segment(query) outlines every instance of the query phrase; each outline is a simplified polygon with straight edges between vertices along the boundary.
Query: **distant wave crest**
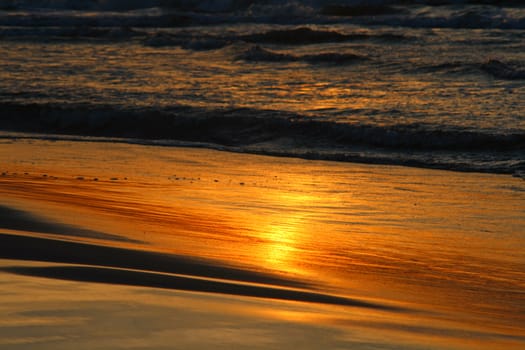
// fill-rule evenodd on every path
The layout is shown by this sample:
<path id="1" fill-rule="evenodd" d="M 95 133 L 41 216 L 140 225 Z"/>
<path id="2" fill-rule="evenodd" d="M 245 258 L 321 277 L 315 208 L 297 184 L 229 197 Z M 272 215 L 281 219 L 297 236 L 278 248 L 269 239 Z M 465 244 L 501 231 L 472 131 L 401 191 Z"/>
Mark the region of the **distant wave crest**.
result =
<path id="1" fill-rule="evenodd" d="M 458 7 L 457 1 L 414 0 L 410 1 L 377 0 L 368 2 L 360 0 L 342 0 L 331 2 L 319 0 L 203 0 L 197 1 L 185 0 L 28 0 L 5 0 L 0 3 L 0 11 L 4 11 L 0 17 L 0 25 L 53 26 L 123 26 L 155 28 L 242 22 L 296 24 L 321 24 L 343 22 L 380 25 L 431 28 L 480 28 L 525 29 L 525 16 L 522 1 L 465 1 Z"/>
<path id="2" fill-rule="evenodd" d="M 248 42 L 257 43 L 296 45 L 339 42 L 374 39 L 386 41 L 400 41 L 409 39 L 404 34 L 387 33 L 379 34 L 357 33 L 345 34 L 332 30 L 317 30 L 306 27 L 300 27 L 291 29 L 274 30 L 265 32 L 242 36 L 241 39 Z"/>
<path id="3" fill-rule="evenodd" d="M 496 78 L 508 80 L 516 80 L 525 79 L 525 69 L 508 64 L 495 59 L 492 59 L 481 65 L 481 69 L 490 74 Z"/>
<path id="4" fill-rule="evenodd" d="M 88 26 L 76 24 L 58 27 L 45 25 L 41 26 L 4 26 L 0 25 L 0 39 L 12 41 L 66 41 L 77 42 L 81 40 L 112 41 L 123 41 L 135 39 L 147 46 L 158 47 L 165 47 L 176 46 L 192 50 L 210 50 L 219 49 L 231 44 L 240 42 L 264 45 L 281 45 L 296 46 L 324 43 L 333 43 L 363 41 L 376 41 L 388 43 L 405 42 L 414 39 L 409 36 L 393 32 L 368 33 L 364 31 L 346 34 L 331 30 L 312 29 L 308 27 L 295 27 L 284 29 L 266 31 L 249 34 L 217 33 L 212 34 L 206 31 L 180 29 L 175 31 L 164 28 L 143 28 L 124 25 L 118 26 Z"/>
<path id="5" fill-rule="evenodd" d="M 213 50 L 222 48 L 232 42 L 227 38 L 221 38 L 210 36 L 202 36 L 180 35 L 176 35 L 164 32 L 158 32 L 153 34 L 146 36 L 143 42 L 146 46 L 161 47 L 177 46 L 184 49 L 200 51 L 203 50 Z"/>
<path id="6" fill-rule="evenodd" d="M 285 53 L 281 53 L 266 49 L 258 45 L 256 45 L 247 49 L 239 55 L 236 58 L 252 62 L 306 62 L 312 64 L 348 64 L 368 59 L 365 57 L 357 54 L 349 53 L 340 53 L 328 52 L 316 54 L 301 55 L 297 55 Z"/>
<path id="7" fill-rule="evenodd" d="M 321 12 L 326 15 L 337 16 L 359 17 L 362 16 L 377 16 L 398 14 L 402 13 L 406 13 L 406 10 L 398 7 L 393 6 L 387 3 L 373 3 L 359 2 L 355 4 L 345 5 L 329 5 L 323 6 Z"/>
<path id="8" fill-rule="evenodd" d="M 494 59 L 490 59 L 484 62 L 471 62 L 455 61 L 439 63 L 415 68 L 417 72 L 432 73 L 457 74 L 483 74 L 492 76 L 494 78 L 504 80 L 521 80 L 525 79 L 525 68 L 522 68 L 520 64 L 516 63 L 508 63 Z"/>

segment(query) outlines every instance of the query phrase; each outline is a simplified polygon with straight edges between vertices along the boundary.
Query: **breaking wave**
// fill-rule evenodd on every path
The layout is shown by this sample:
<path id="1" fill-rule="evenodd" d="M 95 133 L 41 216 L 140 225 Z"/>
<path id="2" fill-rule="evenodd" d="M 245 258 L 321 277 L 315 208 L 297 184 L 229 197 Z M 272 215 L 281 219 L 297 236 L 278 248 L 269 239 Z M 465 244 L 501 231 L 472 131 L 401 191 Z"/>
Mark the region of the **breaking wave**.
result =
<path id="1" fill-rule="evenodd" d="M 521 80 L 525 79 L 525 69 L 516 63 L 507 63 L 494 59 L 490 59 L 484 63 L 478 62 L 474 62 L 452 61 L 414 68 L 409 68 L 409 70 L 414 70 L 418 72 L 429 73 L 460 74 L 483 74 L 492 76 L 494 78 L 504 80 Z"/>
<path id="2" fill-rule="evenodd" d="M 330 30 L 316 30 L 306 27 L 300 27 L 292 29 L 274 30 L 265 32 L 242 36 L 241 39 L 248 42 L 257 43 L 276 44 L 295 45 L 299 45 L 323 43 L 333 43 L 360 40 L 374 39 L 386 41 L 401 41 L 409 38 L 402 34 L 387 33 L 379 34 L 358 33 L 346 34 Z"/>
<path id="3" fill-rule="evenodd" d="M 400 149 L 408 148 L 418 150 L 503 150 L 522 149 L 525 145 L 525 133 L 518 131 L 510 133 L 498 133 L 471 131 L 467 129 L 421 124 L 415 124 L 384 126 L 360 124 L 348 124 L 321 120 L 289 112 L 243 108 L 221 109 L 211 109 L 183 106 L 173 107 L 165 109 L 122 109 L 110 107 L 98 107 L 79 105 L 27 104 L 15 104 L 3 103 L 1 107 L 5 114 L 0 122 L 1 127 L 8 130 L 93 136 L 105 136 L 153 139 L 176 139 L 192 141 L 208 141 L 228 145 L 242 145 L 285 137 L 300 138 L 304 142 L 330 141 L 340 145 L 362 145 Z"/>
<path id="4" fill-rule="evenodd" d="M 509 80 L 516 80 L 525 79 L 525 69 L 499 61 L 499 60 L 492 59 L 481 65 L 481 69 L 495 77 L 495 78 Z"/>
<path id="5" fill-rule="evenodd" d="M 256 45 L 246 50 L 236 57 L 239 59 L 251 62 L 305 62 L 311 64 L 349 64 L 368 59 L 366 57 L 350 53 L 339 53 L 329 52 L 316 54 L 300 55 L 296 55 L 285 53 L 281 53 L 263 48 L 258 45 Z"/>
<path id="6" fill-rule="evenodd" d="M 416 28 L 443 28 L 466 29 L 492 28 L 493 29 L 525 29 L 525 12 L 521 10 L 514 11 L 494 5 L 492 6 L 466 6 L 458 8 L 454 6 L 446 7 L 437 11 L 431 8 L 425 7 L 416 9 L 407 14 L 390 16 L 370 17 L 363 18 L 360 22 L 369 24 L 407 27 Z"/>
<path id="7" fill-rule="evenodd" d="M 14 40 L 18 41 L 23 40 L 44 40 L 48 41 L 59 40 L 79 40 L 83 39 L 92 40 L 124 40 L 145 35 L 144 33 L 129 27 L 92 27 L 76 26 L 74 27 L 6 27 L 0 28 L 0 39 L 5 40 Z"/>
<path id="8" fill-rule="evenodd" d="M 44 40 L 48 41 L 63 40 L 75 42 L 79 40 L 106 40 L 110 41 L 136 39 L 141 40 L 145 45 L 154 47 L 179 46 L 186 49 L 201 50 L 219 49 L 235 42 L 244 42 L 256 44 L 293 45 L 304 45 L 326 43 L 335 43 L 361 41 L 378 41 L 388 43 L 404 42 L 413 39 L 407 35 L 389 32 L 375 33 L 358 32 L 349 34 L 344 34 L 336 31 L 312 29 L 307 27 L 300 27 L 288 29 L 274 30 L 248 34 L 216 33 L 212 34 L 207 31 L 184 30 L 172 31 L 165 28 L 148 29 L 124 25 L 118 26 L 90 26 L 78 25 L 55 27 L 57 26 L 0 26 L 0 39 L 13 41 L 28 40 Z"/>
<path id="9" fill-rule="evenodd" d="M 525 133 L 521 131 L 495 132 L 422 124 L 395 125 L 387 126 L 356 124 L 347 124 L 320 120 L 288 112 L 242 108 L 230 109 L 210 109 L 180 106 L 162 110 L 144 109 L 125 110 L 117 108 L 74 105 L 30 104 L 13 104 L 5 103 L 1 106 L 5 116 L 0 122 L 0 129 L 16 132 L 121 138 L 138 142 L 172 145 L 193 145 L 233 151 L 329 160 L 408 165 L 467 171 L 480 171 L 512 174 L 525 172 L 525 162 L 520 155 L 525 148 Z"/>
<path id="10" fill-rule="evenodd" d="M 334 16 L 358 17 L 363 16 L 378 16 L 399 14 L 408 12 L 407 10 L 384 3 L 382 4 L 376 3 L 378 4 L 362 2 L 357 4 L 345 5 L 329 5 L 322 7 L 321 12 L 322 14 Z"/>
<path id="11" fill-rule="evenodd" d="M 221 38 L 210 36 L 177 35 L 164 32 L 157 32 L 146 37 L 143 41 L 146 46 L 161 47 L 177 46 L 184 49 L 200 51 L 203 50 L 213 50 L 222 48 L 232 43 L 232 41 L 226 38 Z"/>

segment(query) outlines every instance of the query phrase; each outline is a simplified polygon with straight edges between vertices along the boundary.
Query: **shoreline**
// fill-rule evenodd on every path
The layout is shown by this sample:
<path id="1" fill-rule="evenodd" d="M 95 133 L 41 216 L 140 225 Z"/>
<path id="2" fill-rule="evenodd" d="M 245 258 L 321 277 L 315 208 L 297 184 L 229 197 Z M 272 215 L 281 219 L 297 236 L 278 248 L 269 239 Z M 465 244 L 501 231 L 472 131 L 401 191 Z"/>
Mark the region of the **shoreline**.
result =
<path id="1" fill-rule="evenodd" d="M 109 143 L 26 140 L 14 140 L 1 146 L 0 153 L 4 174 L 0 176 L 0 257 L 0 282 L 14 279 L 25 297 L 35 293 L 24 289 L 23 284 L 44 283 L 49 287 L 72 284 L 86 288 L 135 290 L 140 287 L 147 295 L 164 290 L 168 299 L 185 292 L 184 310 L 192 319 L 206 310 L 206 300 L 211 301 L 216 293 L 224 293 L 214 320 L 229 318 L 235 325 L 246 320 L 227 311 L 230 303 L 250 303 L 249 313 L 262 329 L 270 330 L 281 346 L 297 339 L 273 328 L 288 307 L 295 310 L 287 318 L 288 326 L 313 328 L 338 335 L 323 346 L 369 346 L 381 336 L 396 340 L 381 346 L 424 348 L 452 343 L 452 349 L 519 347 L 525 343 L 523 314 L 525 275 L 522 264 L 525 253 L 518 248 L 524 244 L 522 206 L 525 202 L 523 181 L 508 176 L 384 166 L 266 157 L 188 148 L 172 148 Z M 11 297 L 8 312 L 17 314 L 29 311 Z M 323 321 L 297 321 L 309 319 L 308 308 L 314 308 Z M 40 295 L 41 308 L 53 307 L 45 295 Z M 116 317 L 110 306 L 102 308 L 109 318 Z M 110 303 L 118 303 L 119 295 L 106 297 Z M 133 305 L 144 305 L 141 297 L 134 297 Z M 312 341 L 308 348 L 319 348 L 322 342 Z M 194 309 L 198 299 L 205 303 Z M 367 340 L 358 345 L 361 335 Z M 147 314 L 150 307 L 139 308 Z"/>
<path id="2" fill-rule="evenodd" d="M 363 157 L 359 149 L 348 152 L 334 152 L 316 153 L 311 148 L 300 149 L 295 152 L 283 152 L 254 148 L 241 148 L 237 146 L 231 146 L 206 142 L 162 139 L 149 139 L 103 136 L 94 136 L 67 134 L 51 134 L 34 132 L 0 131 L 0 140 L 22 140 L 76 142 L 124 144 L 151 147 L 164 147 L 202 149 L 214 151 L 269 157 L 298 159 L 309 161 L 318 161 L 337 162 L 353 164 L 408 167 L 409 168 L 468 173 L 486 174 L 507 175 L 525 180 L 525 173 L 521 170 L 512 170 L 471 168 L 467 167 L 459 168 L 444 164 L 430 164 L 413 159 L 403 160 L 382 157 Z"/>

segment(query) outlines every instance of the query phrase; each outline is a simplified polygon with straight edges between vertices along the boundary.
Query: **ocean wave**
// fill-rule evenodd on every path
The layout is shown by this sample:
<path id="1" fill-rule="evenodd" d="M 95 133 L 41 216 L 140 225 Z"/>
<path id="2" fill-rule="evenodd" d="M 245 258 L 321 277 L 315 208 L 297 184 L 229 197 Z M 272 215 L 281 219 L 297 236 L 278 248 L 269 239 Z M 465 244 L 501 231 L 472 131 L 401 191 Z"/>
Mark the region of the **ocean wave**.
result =
<path id="1" fill-rule="evenodd" d="M 408 10 L 393 6 L 387 3 L 377 4 L 356 3 L 358 4 L 346 5 L 327 5 L 321 8 L 321 14 L 332 16 L 345 16 L 349 17 L 372 16 L 380 16 L 407 13 Z"/>
<path id="2" fill-rule="evenodd" d="M 316 30 L 305 27 L 299 27 L 290 29 L 274 30 L 246 35 L 236 35 L 229 33 L 216 34 L 200 33 L 195 31 L 189 32 L 184 31 L 175 33 L 166 31 L 156 31 L 149 34 L 143 41 L 145 45 L 158 47 L 169 46 L 178 46 L 186 49 L 199 50 L 204 50 L 219 49 L 231 44 L 241 42 L 256 44 L 303 45 L 323 43 L 334 43 L 355 40 L 367 40 L 400 41 L 408 39 L 406 35 L 391 33 L 384 33 L 372 34 L 364 33 L 342 34 L 336 31 L 322 30 Z M 256 60 L 265 61 L 292 61 L 296 60 L 319 61 L 314 57 L 299 57 L 291 55 L 285 55 L 263 49 L 259 46 L 254 46 L 247 51 L 247 56 L 261 56 Z M 357 58 L 351 55 L 339 54 L 333 56 L 339 62 Z"/>
<path id="3" fill-rule="evenodd" d="M 416 9 L 407 14 L 389 16 L 371 17 L 365 17 L 360 19 L 360 23 L 377 25 L 396 26 L 415 28 L 438 28 L 471 29 L 487 28 L 496 29 L 525 29 L 525 13 L 521 10 L 515 11 L 495 6 L 464 6 L 458 10 L 457 6 L 451 6 L 436 11 L 432 8 L 422 8 Z"/>
<path id="4" fill-rule="evenodd" d="M 90 27 L 78 26 L 76 27 L 6 27 L 0 28 L 0 40 L 6 40 L 17 41 L 26 40 L 30 41 L 35 40 L 44 40 L 48 41 L 59 40 L 80 40 L 84 39 L 89 40 L 93 39 L 100 40 L 126 40 L 131 38 L 144 36 L 146 34 L 128 27 Z"/>
<path id="5" fill-rule="evenodd" d="M 455 61 L 439 63 L 408 69 L 412 71 L 428 73 L 461 74 L 488 74 L 497 79 L 508 80 L 521 80 L 525 79 L 525 69 L 518 64 L 514 63 L 507 63 L 494 59 L 489 59 L 488 61 L 482 62 L 477 62 Z"/>
<path id="6" fill-rule="evenodd" d="M 4 116 L 0 122 L 0 128 L 5 131 L 104 137 L 125 139 L 129 142 L 171 145 L 195 145 L 232 151 L 328 160 L 407 165 L 469 171 L 484 171 L 502 173 L 525 173 L 525 161 L 522 156 L 525 148 L 525 132 L 520 130 L 501 132 L 486 130 L 472 130 L 456 127 L 421 124 L 395 125 L 388 126 L 359 124 L 346 124 L 317 119 L 289 112 L 241 108 L 231 109 L 211 109 L 180 106 L 167 109 L 122 109 L 114 107 L 100 107 L 76 105 L 24 104 L 3 103 L 1 107 Z"/>
<path id="7" fill-rule="evenodd" d="M 362 145 L 398 149 L 429 150 L 516 150 L 525 148 L 525 131 L 510 131 L 503 133 L 465 129 L 466 128 L 422 124 L 399 124 L 387 126 L 360 124 L 349 124 L 323 120 L 290 112 L 244 108 L 214 109 L 180 106 L 162 109 L 125 109 L 107 106 L 2 103 L 1 107 L 4 116 L 0 122 L 0 127 L 5 130 L 51 133 L 60 133 L 93 136 L 133 137 L 151 139 L 173 139 L 218 142 L 227 145 L 242 145 L 286 137 L 300 139 L 304 142 L 331 142 L 338 145 Z"/>
<path id="8" fill-rule="evenodd" d="M 87 28 L 96 27 L 101 28 L 108 27 L 149 28 L 166 28 L 181 27 L 202 24 L 204 25 L 209 24 L 219 23 L 224 20 L 219 17 L 204 15 L 194 15 L 182 12 L 166 12 L 159 9 L 150 11 L 114 12 L 64 11 L 47 11 L 35 10 L 27 12 L 14 12 L 0 13 L 0 26 L 9 27 L 50 27 L 54 28 L 67 27 Z"/>
<path id="9" fill-rule="evenodd" d="M 377 39 L 387 41 L 401 41 L 409 38 L 403 34 L 387 33 L 374 34 L 362 33 L 343 34 L 337 31 L 329 30 L 317 30 L 306 27 L 299 27 L 291 29 L 274 30 L 242 36 L 239 38 L 247 42 L 273 44 L 298 45 L 324 43 L 334 43 L 358 40 Z"/>
<path id="10" fill-rule="evenodd" d="M 321 0 L 195 0 L 61 0 L 3 0 L 0 4 L 0 9 L 5 10 L 34 9 L 80 10 L 99 11 L 126 11 L 149 8 L 179 9 L 189 11 L 212 12 L 216 13 L 225 12 L 236 12 L 246 10 L 256 11 L 261 9 L 277 11 L 283 13 L 295 10 L 302 14 L 307 13 L 309 9 L 316 9 L 328 14 L 338 16 L 376 16 L 403 13 L 408 6 L 458 6 L 458 0 L 375 0 L 371 1 L 355 0 L 341 0 L 328 2 Z M 519 0 L 468 0 L 459 1 L 460 5 L 479 5 L 499 7 L 503 6 L 512 7 L 523 7 L 523 2 Z"/>
<path id="11" fill-rule="evenodd" d="M 512 65 L 505 63 L 495 59 L 492 59 L 481 65 L 481 69 L 486 72 L 499 79 L 512 80 L 520 80 L 525 79 L 525 69 Z"/>
<path id="12" fill-rule="evenodd" d="M 349 64 L 368 59 L 364 56 L 351 53 L 340 53 L 328 52 L 315 54 L 299 55 L 278 52 L 266 49 L 258 45 L 256 45 L 247 49 L 236 57 L 238 59 L 250 62 L 305 62 L 311 64 Z"/>
<path id="13" fill-rule="evenodd" d="M 172 9 L 187 11 L 212 13 L 233 12 L 250 9 L 266 10 L 273 9 L 281 11 L 284 9 L 294 7 L 307 7 L 312 1 L 276 1 L 267 0 L 263 1 L 255 0 L 150 0 L 101 0 L 97 1 L 91 0 L 4 0 L 0 5 L 0 9 L 7 10 L 36 9 L 71 10 L 96 11 L 128 11 L 132 10 L 153 8 Z"/>
<path id="14" fill-rule="evenodd" d="M 59 141 L 102 142 L 172 147 L 203 148 L 239 153 L 246 153 L 278 157 L 298 158 L 308 160 L 318 160 L 344 162 L 385 165 L 392 165 L 469 172 L 508 174 L 514 177 L 525 179 L 525 161 L 522 156 L 523 150 L 512 152 L 504 152 L 498 151 L 490 153 L 468 152 L 439 152 L 433 151 L 423 152 L 416 150 L 407 152 L 384 149 L 372 149 L 340 147 L 331 148 L 327 145 L 323 144 L 316 148 L 311 145 L 300 145 L 290 146 L 291 142 L 285 138 L 274 142 L 265 142 L 242 146 L 227 146 L 216 143 L 197 141 L 185 141 L 170 139 L 147 139 L 114 137 L 86 136 L 55 134 L 23 133 L 10 132 L 4 133 L 0 132 L 0 139 L 21 139 Z"/>
<path id="15" fill-rule="evenodd" d="M 240 38 L 247 42 L 262 43 L 286 44 L 288 45 L 301 44 L 335 42 L 343 42 L 351 39 L 351 37 L 336 31 L 320 30 L 315 30 L 305 27 L 300 27 L 300 28 L 277 30 L 275 30 L 243 36 Z"/>
<path id="16" fill-rule="evenodd" d="M 432 73 L 438 73 L 440 72 L 452 74 L 460 73 L 471 73 L 476 71 L 480 67 L 474 63 L 471 63 L 459 61 L 450 61 L 452 62 L 435 63 L 437 64 L 428 65 L 416 68 L 417 72 Z"/>
<path id="17" fill-rule="evenodd" d="M 164 32 L 157 32 L 146 37 L 143 41 L 144 45 L 155 47 L 162 47 L 177 46 L 184 49 L 200 51 L 205 50 L 213 50 L 222 48 L 232 43 L 231 39 L 225 38 L 220 38 L 207 35 L 202 36 L 184 35 L 177 35 Z"/>
<path id="18" fill-rule="evenodd" d="M 502 2 L 490 1 L 465 1 L 459 5 L 453 1 L 401 1 L 387 0 L 367 2 L 360 0 L 340 0 L 329 4 L 320 0 L 203 0 L 199 1 L 181 0 L 161 0 L 139 1 L 103 0 L 99 1 L 85 0 L 13 0 L 1 3 L 0 10 L 0 25 L 15 26 L 121 26 L 159 28 L 230 23 L 316 24 L 345 23 L 423 28 L 480 28 L 525 29 L 525 14 L 522 3 L 509 1 Z"/>
<path id="19" fill-rule="evenodd" d="M 185 49 L 198 50 L 208 50 L 219 49 L 236 42 L 259 44 L 290 45 L 289 46 L 325 43 L 335 43 L 355 41 L 378 41 L 392 43 L 402 42 L 413 39 L 407 35 L 387 32 L 374 33 L 360 32 L 345 34 L 330 30 L 317 30 L 306 27 L 299 27 L 287 29 L 272 30 L 258 33 L 248 34 L 219 33 L 213 34 L 206 30 L 170 30 L 163 27 L 155 28 L 143 28 L 124 25 L 116 26 L 97 26 L 98 22 L 91 25 L 73 25 L 51 26 L 0 26 L 0 40 L 21 41 L 44 40 L 48 41 L 61 40 L 70 40 L 74 42 L 78 40 L 105 40 L 112 41 L 134 39 L 140 40 L 144 45 L 156 47 L 178 46 Z"/>
<path id="20" fill-rule="evenodd" d="M 163 1 L 161 0 L 102 0 L 98 1 L 90 0 L 3 0 L 0 6 L 0 9 L 7 10 L 34 9 L 72 10 L 95 11 L 127 11 L 137 9 L 160 6 Z"/>

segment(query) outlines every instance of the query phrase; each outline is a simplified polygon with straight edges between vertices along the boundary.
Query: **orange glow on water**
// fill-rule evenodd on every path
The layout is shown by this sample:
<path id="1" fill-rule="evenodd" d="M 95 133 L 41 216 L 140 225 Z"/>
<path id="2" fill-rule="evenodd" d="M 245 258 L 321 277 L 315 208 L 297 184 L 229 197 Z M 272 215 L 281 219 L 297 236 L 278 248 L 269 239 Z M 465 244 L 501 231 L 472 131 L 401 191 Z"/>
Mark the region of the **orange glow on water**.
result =
<path id="1" fill-rule="evenodd" d="M 94 237 L 56 236 L 61 239 L 76 240 L 218 260 L 225 264 L 307 280 L 322 289 L 341 295 L 386 300 L 446 314 L 444 324 L 452 319 L 481 328 L 490 323 L 498 331 L 519 334 L 523 321 L 521 290 L 525 287 L 524 252 L 516 249 L 524 244 L 522 211 L 523 195 L 512 186 L 522 186 L 520 181 L 496 176 L 454 173 L 413 169 L 366 166 L 237 155 L 212 151 L 131 146 L 88 145 L 89 150 L 82 159 L 72 156 L 80 151 L 77 144 L 45 143 L 36 148 L 30 143 L 20 142 L 15 146 L 3 144 L 0 156 L 13 166 L 0 180 L 4 206 L 23 207 L 54 221 L 118 235 L 140 242 L 117 242 Z M 274 317 L 316 319 L 315 315 L 298 314 L 293 310 Z M 111 168 L 102 169 L 95 166 L 94 160 L 111 163 Z M 514 294 L 509 298 L 499 297 L 502 289 Z M 19 163 L 14 159 L 33 159 L 32 163 Z M 410 330 L 419 322 L 406 321 Z M 365 318 L 372 317 L 372 311 L 364 310 Z M 51 153 L 64 162 L 47 157 Z M 319 316 L 328 322 L 334 317 Z"/>

